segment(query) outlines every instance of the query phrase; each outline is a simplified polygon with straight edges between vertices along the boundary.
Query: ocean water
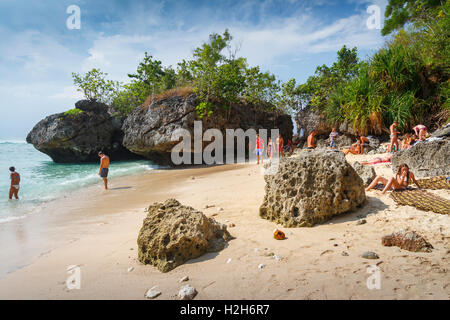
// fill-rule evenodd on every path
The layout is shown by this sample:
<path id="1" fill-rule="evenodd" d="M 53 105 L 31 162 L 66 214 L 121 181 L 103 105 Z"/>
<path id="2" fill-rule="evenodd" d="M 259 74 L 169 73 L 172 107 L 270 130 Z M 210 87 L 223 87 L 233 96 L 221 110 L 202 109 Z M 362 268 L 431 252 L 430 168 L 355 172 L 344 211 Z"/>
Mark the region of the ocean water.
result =
<path id="1" fill-rule="evenodd" d="M 25 218 L 29 215 L 38 212 L 43 203 L 56 199 L 69 192 L 97 183 L 101 183 L 98 173 L 99 164 L 94 163 L 86 164 L 56 164 L 46 155 L 38 151 L 31 145 L 21 141 L 0 141 L 0 223 Z M 130 175 L 156 169 L 156 165 L 144 160 L 115 162 L 111 158 L 110 173 L 109 177 L 114 177 Z M 19 196 L 20 200 L 8 200 L 10 181 L 9 167 L 14 166 L 21 177 Z"/>

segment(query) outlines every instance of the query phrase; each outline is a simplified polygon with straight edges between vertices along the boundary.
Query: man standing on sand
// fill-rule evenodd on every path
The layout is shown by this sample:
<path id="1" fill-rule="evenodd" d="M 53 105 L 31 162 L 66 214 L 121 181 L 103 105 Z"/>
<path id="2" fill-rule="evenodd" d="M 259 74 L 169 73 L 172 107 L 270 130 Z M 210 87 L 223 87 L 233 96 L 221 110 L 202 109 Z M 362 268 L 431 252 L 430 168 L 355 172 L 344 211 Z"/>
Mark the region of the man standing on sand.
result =
<path id="1" fill-rule="evenodd" d="M 101 151 L 98 154 L 101 159 L 100 162 L 100 166 L 99 173 L 98 173 L 103 180 L 105 189 L 106 191 L 108 188 L 107 183 L 107 179 L 109 168 L 110 160 L 108 156 L 106 155 Z"/>
<path id="2" fill-rule="evenodd" d="M 18 193 L 19 189 L 20 177 L 19 173 L 15 172 L 15 167 L 10 167 L 9 169 L 11 173 L 10 176 L 11 182 L 9 194 L 9 199 L 12 200 L 13 195 L 18 201 Z"/>
<path id="3" fill-rule="evenodd" d="M 399 143 L 397 135 L 401 133 L 395 129 L 398 127 L 398 122 L 396 119 L 390 127 L 390 137 L 391 141 L 390 143 L 388 152 L 392 152 L 393 150 L 394 144 L 396 147 L 396 151 L 400 150 L 399 149 Z"/>
<path id="4" fill-rule="evenodd" d="M 283 157 L 283 153 L 284 141 L 281 135 L 282 134 L 279 134 L 276 140 L 276 142 L 278 153 L 278 157 L 281 159 Z"/>
<path id="5" fill-rule="evenodd" d="M 316 129 L 315 131 L 314 129 L 310 134 L 307 139 L 307 149 L 315 149 L 316 147 L 316 142 L 315 137 L 317 133 Z"/>
<path id="6" fill-rule="evenodd" d="M 261 158 L 261 163 L 263 163 L 263 157 L 264 147 L 264 143 L 263 139 L 260 138 L 259 134 L 256 134 L 256 150 L 255 148 L 257 159 L 257 163 L 259 166 L 260 156 Z"/>

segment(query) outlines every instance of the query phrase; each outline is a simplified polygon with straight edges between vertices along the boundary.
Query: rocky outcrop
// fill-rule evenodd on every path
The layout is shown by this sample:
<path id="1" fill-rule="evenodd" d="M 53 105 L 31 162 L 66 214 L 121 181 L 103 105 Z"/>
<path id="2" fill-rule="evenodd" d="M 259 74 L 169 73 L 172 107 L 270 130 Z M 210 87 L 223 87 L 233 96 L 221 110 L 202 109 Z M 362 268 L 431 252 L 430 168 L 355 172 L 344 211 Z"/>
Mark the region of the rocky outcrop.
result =
<path id="1" fill-rule="evenodd" d="M 284 158 L 280 161 L 278 171 L 272 175 L 265 175 L 266 186 L 264 199 L 260 209 L 260 217 L 273 221 L 286 227 L 309 227 L 326 221 L 337 215 L 354 210 L 363 205 L 366 199 L 363 182 L 351 165 L 346 162 L 344 154 L 340 152 L 321 150 L 303 150 L 295 156 L 288 158 Z"/>
<path id="2" fill-rule="evenodd" d="M 445 126 L 435 131 L 431 136 L 431 137 L 442 138 L 450 138 L 450 123 Z"/>
<path id="3" fill-rule="evenodd" d="M 99 160 L 98 153 L 100 150 L 111 157 L 112 160 L 118 160 L 135 159 L 139 157 L 133 154 L 122 146 L 123 133 L 121 129 L 122 123 L 121 119 L 113 116 L 111 111 L 107 105 L 98 102 L 87 100 L 80 100 L 75 105 L 74 113 L 60 113 L 49 116 L 39 122 L 31 131 L 27 137 L 27 142 L 33 144 L 36 149 L 50 156 L 54 162 L 61 163 L 91 162 Z"/>
<path id="4" fill-rule="evenodd" d="M 414 231 L 403 230 L 403 231 L 396 232 L 386 236 L 382 237 L 382 246 L 396 246 L 408 251 L 417 252 L 432 252 L 433 246 L 425 240 L 422 236 L 418 234 Z"/>
<path id="5" fill-rule="evenodd" d="M 157 267 L 161 272 L 167 272 L 191 259 L 197 258 L 207 252 L 214 252 L 222 250 L 228 241 L 232 238 L 228 232 L 226 226 L 217 222 L 191 207 L 184 206 L 174 199 L 170 199 L 162 203 L 155 203 L 148 208 L 148 214 L 144 221 L 137 240 L 138 246 L 138 257 L 139 261 L 145 264 L 151 264 Z"/>
<path id="6" fill-rule="evenodd" d="M 185 96 L 170 96 L 156 101 L 148 107 L 138 107 L 130 114 L 123 124 L 124 138 L 124 146 L 134 153 L 141 155 L 157 163 L 171 165 L 171 150 L 179 141 L 171 141 L 172 135 L 177 129 L 185 129 L 189 131 L 193 140 L 194 121 L 201 121 L 203 132 L 211 128 L 219 129 L 223 134 L 226 144 L 225 129 L 241 129 L 245 130 L 252 128 L 256 130 L 261 129 L 273 129 L 278 128 L 286 141 L 292 137 L 293 126 L 291 116 L 270 111 L 265 111 L 259 106 L 244 103 L 233 105 L 229 111 L 218 108 L 209 116 L 205 116 L 200 120 L 195 109 L 198 103 L 195 93 Z M 191 143 L 193 153 L 194 143 Z"/>
<path id="7" fill-rule="evenodd" d="M 418 177 L 424 177 L 446 175 L 450 175 L 450 139 L 446 138 L 440 138 L 439 140 L 418 142 L 409 149 L 399 151 L 395 153 L 392 158 L 392 167 L 394 172 L 397 172 L 398 168 L 401 164 L 406 163 L 414 174 Z"/>
<path id="8" fill-rule="evenodd" d="M 304 137 L 307 137 L 314 129 L 318 131 L 318 135 L 327 135 L 330 133 L 333 126 L 327 122 L 325 117 L 321 115 L 311 106 L 308 106 L 298 112 L 295 116 L 295 120 L 299 131 L 303 128 Z M 339 125 L 335 127 L 340 133 L 348 135 L 354 135 L 355 133 L 352 126 L 348 122 L 344 122 Z"/>
<path id="9" fill-rule="evenodd" d="M 352 165 L 356 172 L 360 177 L 363 181 L 365 187 L 366 186 L 367 187 L 376 177 L 376 173 L 373 167 L 369 166 L 365 166 L 360 163 L 357 161 L 352 164 Z"/>

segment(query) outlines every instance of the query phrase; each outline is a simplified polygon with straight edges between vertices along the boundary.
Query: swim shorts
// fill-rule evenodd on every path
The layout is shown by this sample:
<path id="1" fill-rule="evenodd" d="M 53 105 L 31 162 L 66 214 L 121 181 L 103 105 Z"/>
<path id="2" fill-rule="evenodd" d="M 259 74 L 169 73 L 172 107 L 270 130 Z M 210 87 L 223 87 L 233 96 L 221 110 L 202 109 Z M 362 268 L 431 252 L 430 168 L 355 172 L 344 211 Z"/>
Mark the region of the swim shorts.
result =
<path id="1" fill-rule="evenodd" d="M 100 176 L 103 178 L 107 178 L 109 169 L 107 168 L 102 168 L 101 171 Z"/>
<path id="2" fill-rule="evenodd" d="M 263 155 L 263 149 L 256 149 L 256 155 L 261 156 Z"/>
<path id="3" fill-rule="evenodd" d="M 330 145 L 330 147 L 335 148 L 337 147 L 337 142 L 335 140 L 331 140 Z"/>

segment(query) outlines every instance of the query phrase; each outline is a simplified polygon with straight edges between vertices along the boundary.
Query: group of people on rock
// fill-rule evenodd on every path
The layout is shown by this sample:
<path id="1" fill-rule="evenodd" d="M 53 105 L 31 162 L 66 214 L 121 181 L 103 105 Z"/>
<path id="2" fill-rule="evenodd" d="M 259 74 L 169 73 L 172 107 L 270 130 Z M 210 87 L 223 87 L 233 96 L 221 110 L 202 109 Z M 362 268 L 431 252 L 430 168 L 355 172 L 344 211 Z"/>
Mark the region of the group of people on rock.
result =
<path id="1" fill-rule="evenodd" d="M 393 152 L 395 151 L 407 149 L 414 145 L 416 142 L 425 140 L 429 136 L 428 134 L 427 127 L 421 124 L 416 125 L 413 129 L 415 134 L 406 133 L 404 139 L 400 142 L 397 136 L 402 133 L 397 130 L 398 125 L 398 121 L 394 121 L 390 128 L 390 142 L 388 148 L 388 152 Z"/>

